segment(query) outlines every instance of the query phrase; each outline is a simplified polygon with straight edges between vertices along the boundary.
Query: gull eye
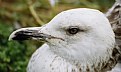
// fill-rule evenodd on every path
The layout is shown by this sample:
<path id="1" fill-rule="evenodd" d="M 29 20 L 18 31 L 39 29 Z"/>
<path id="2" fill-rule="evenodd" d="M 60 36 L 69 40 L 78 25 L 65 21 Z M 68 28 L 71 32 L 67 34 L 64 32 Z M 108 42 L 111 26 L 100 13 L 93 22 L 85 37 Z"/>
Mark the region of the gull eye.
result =
<path id="1" fill-rule="evenodd" d="M 69 27 L 67 30 L 68 33 L 73 35 L 74 34 L 78 33 L 79 29 L 78 27 Z"/>

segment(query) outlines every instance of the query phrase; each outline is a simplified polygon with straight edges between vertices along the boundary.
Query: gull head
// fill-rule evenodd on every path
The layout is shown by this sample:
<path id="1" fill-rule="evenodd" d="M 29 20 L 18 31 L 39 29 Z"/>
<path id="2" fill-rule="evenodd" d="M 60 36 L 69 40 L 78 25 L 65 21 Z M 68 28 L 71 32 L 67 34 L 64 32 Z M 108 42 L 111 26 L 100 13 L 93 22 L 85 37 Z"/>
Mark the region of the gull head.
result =
<path id="1" fill-rule="evenodd" d="M 80 65 L 87 64 L 92 64 L 100 62 L 100 61 L 105 62 L 110 58 L 112 53 L 112 49 L 114 48 L 115 42 L 115 36 L 108 20 L 103 13 L 97 10 L 93 9 L 82 8 L 78 8 L 76 9 L 72 9 L 64 11 L 55 16 L 50 22 L 45 25 L 41 27 L 22 28 L 15 31 L 10 35 L 9 40 L 26 40 L 30 39 L 43 40 L 47 43 L 50 48 L 51 51 L 57 55 L 73 63 L 77 62 L 82 64 Z"/>

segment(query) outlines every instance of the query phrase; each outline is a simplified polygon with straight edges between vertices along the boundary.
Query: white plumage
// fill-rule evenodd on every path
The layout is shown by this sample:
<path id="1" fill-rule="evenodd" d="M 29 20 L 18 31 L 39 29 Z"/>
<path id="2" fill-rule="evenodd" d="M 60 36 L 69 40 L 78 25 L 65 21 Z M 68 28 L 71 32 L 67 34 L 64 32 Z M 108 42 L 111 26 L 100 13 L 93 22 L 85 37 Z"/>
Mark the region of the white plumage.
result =
<path id="1" fill-rule="evenodd" d="M 32 56 L 30 60 L 27 68 L 27 72 L 104 72 L 109 71 L 116 65 L 117 59 L 118 58 L 115 58 L 119 56 L 118 52 L 115 54 L 113 55 L 117 55 L 116 57 L 112 55 L 114 50 L 117 50 L 117 48 L 115 48 L 115 36 L 112 29 L 110 24 L 108 20 L 105 16 L 104 14 L 97 10 L 84 8 L 80 8 L 76 9 L 73 9 L 65 11 L 62 12 L 57 15 L 48 23 L 44 26 L 35 28 L 23 28 L 16 31 L 11 34 L 9 39 L 17 40 L 26 39 L 37 39 L 44 40 L 47 42 L 39 48 Z"/>

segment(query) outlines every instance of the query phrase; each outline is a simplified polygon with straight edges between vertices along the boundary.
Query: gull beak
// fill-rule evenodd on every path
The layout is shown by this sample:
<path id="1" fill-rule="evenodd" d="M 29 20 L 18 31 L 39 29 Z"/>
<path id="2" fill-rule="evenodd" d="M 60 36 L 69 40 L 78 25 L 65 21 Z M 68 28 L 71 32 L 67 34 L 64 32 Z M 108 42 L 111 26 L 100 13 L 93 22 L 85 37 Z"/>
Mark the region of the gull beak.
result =
<path id="1" fill-rule="evenodd" d="M 32 40 L 30 39 L 39 40 L 37 39 L 42 40 L 46 40 L 48 37 L 48 39 L 51 38 L 55 38 L 53 36 L 42 33 L 40 33 L 40 32 L 42 28 L 43 27 L 30 27 L 28 28 L 22 28 L 15 31 L 9 36 L 9 40 Z"/>

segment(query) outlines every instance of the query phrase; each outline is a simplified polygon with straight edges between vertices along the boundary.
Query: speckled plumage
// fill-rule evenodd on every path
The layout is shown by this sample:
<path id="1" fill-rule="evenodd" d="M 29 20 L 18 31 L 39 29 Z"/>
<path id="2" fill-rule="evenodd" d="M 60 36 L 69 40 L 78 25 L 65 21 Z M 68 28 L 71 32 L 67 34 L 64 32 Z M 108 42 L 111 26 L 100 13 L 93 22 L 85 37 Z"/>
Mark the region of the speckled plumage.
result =
<path id="1" fill-rule="evenodd" d="M 49 23 L 44 26 L 35 28 L 23 28 L 16 31 L 11 34 L 10 39 L 12 39 L 16 40 L 22 38 L 23 36 L 24 35 L 26 39 L 35 39 L 39 40 L 43 39 L 47 42 L 39 48 L 32 56 L 30 60 L 27 68 L 27 72 L 105 72 L 109 71 L 113 68 L 114 68 L 118 61 L 119 53 L 119 48 L 115 46 L 115 36 L 112 29 L 110 24 L 108 20 L 105 15 L 101 12 L 97 10 L 84 8 L 80 8 L 76 9 L 73 9 L 65 11 L 62 12 L 55 16 Z M 69 27 L 74 27 L 79 28 L 79 32 L 75 34 L 71 34 L 67 33 Z"/>

